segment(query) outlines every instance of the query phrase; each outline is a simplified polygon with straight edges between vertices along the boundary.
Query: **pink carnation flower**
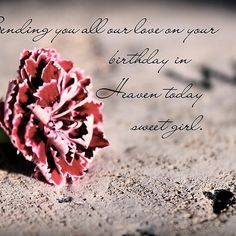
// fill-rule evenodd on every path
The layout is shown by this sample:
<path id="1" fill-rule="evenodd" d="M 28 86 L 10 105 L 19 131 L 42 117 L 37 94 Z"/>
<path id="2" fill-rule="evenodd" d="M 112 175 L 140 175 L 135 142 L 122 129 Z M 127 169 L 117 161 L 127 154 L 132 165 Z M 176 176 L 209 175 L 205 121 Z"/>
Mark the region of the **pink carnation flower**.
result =
<path id="1" fill-rule="evenodd" d="M 31 51 L 25 50 L 21 55 L 18 73 L 18 78 L 10 81 L 8 90 L 5 101 L 0 103 L 1 120 L 0 121 L 1 126 L 9 136 L 11 141 L 18 150 L 23 154 L 26 159 L 35 163 L 35 176 L 39 177 L 41 172 L 49 183 L 59 185 L 66 182 L 71 184 L 78 179 L 85 171 L 89 160 L 93 157 L 96 148 L 102 148 L 109 145 L 108 141 L 104 137 L 103 132 L 100 126 L 102 121 L 102 115 L 100 109 L 102 104 L 95 101 L 89 89 L 90 79 L 84 76 L 79 69 L 73 67 L 72 61 L 61 60 L 55 50 L 51 49 L 35 49 Z"/>

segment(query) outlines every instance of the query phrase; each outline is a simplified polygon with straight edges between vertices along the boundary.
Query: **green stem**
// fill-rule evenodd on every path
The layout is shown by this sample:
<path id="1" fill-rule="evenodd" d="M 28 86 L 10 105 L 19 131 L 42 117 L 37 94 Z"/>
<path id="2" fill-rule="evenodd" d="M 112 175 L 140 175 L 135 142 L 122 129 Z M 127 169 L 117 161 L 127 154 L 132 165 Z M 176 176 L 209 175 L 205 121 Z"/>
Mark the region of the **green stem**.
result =
<path id="1" fill-rule="evenodd" d="M 7 136 L 5 132 L 1 127 L 0 129 L 0 145 L 2 143 L 6 143 L 10 142 L 10 140 L 8 136 Z"/>

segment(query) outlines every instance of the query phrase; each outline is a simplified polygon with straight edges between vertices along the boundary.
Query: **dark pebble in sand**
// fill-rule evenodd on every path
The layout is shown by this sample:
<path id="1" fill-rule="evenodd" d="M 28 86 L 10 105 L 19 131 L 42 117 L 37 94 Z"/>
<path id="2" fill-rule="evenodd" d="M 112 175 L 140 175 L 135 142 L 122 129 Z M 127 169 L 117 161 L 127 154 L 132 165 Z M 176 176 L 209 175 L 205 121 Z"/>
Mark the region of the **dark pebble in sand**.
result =
<path id="1" fill-rule="evenodd" d="M 204 196 L 213 201 L 213 205 L 212 203 L 213 208 L 213 212 L 216 214 L 220 214 L 223 210 L 228 208 L 229 206 L 234 204 L 236 203 L 236 199 L 234 195 L 231 191 L 223 189 L 217 189 L 219 190 L 214 190 L 214 192 L 203 192 Z"/>
<path id="2" fill-rule="evenodd" d="M 73 198 L 69 196 L 70 197 L 66 197 L 61 199 L 57 199 L 59 203 L 67 203 L 72 202 Z"/>

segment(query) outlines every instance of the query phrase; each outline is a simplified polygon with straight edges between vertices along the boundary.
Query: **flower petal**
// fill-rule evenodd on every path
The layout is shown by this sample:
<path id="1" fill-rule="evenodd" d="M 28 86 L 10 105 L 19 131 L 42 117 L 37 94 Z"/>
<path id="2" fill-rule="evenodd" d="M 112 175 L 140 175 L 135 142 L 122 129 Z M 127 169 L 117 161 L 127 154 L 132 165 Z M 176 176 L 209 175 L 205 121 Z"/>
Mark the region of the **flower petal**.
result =
<path id="1" fill-rule="evenodd" d="M 30 58 L 26 60 L 25 63 L 25 69 L 29 77 L 30 76 L 35 77 L 37 72 L 38 63 L 34 60 Z"/>
<path id="2" fill-rule="evenodd" d="M 59 62 L 58 62 L 63 69 L 67 72 L 69 72 L 73 67 L 73 62 L 72 62 L 68 60 L 59 60 Z"/>
<path id="3" fill-rule="evenodd" d="M 5 126 L 8 131 L 9 135 L 11 132 L 12 127 L 13 111 L 16 100 L 16 95 L 18 91 L 17 83 L 16 80 L 14 80 L 9 83 L 9 84 L 7 93 L 4 105 L 4 122 Z"/>
<path id="4" fill-rule="evenodd" d="M 50 83 L 45 83 L 40 87 L 39 88 L 36 93 L 33 94 L 37 97 L 38 97 L 37 105 L 39 105 L 43 107 L 52 106 L 57 99 L 58 99 L 59 95 L 59 93 L 57 87 L 57 81 L 55 80 L 51 80 Z"/>
<path id="5" fill-rule="evenodd" d="M 104 138 L 104 135 L 102 131 L 97 127 L 96 126 L 93 130 L 93 135 L 91 141 L 89 145 L 89 148 L 95 149 L 96 148 L 102 148 L 108 146 L 109 144 L 108 140 Z"/>
<path id="6" fill-rule="evenodd" d="M 59 69 L 55 66 L 55 62 L 53 61 L 49 61 L 47 65 L 45 67 L 42 72 L 42 78 L 44 81 L 45 82 L 50 82 L 52 80 L 57 80 L 59 75 L 58 76 L 59 72 Z"/>
<path id="7" fill-rule="evenodd" d="M 100 111 L 100 107 L 102 106 L 102 103 L 96 103 L 92 101 L 86 103 L 82 106 L 78 108 L 77 108 L 76 112 L 77 111 L 79 116 L 84 117 L 88 116 L 92 114 L 94 117 L 94 123 L 96 124 L 100 122 L 102 122 L 102 115 Z"/>

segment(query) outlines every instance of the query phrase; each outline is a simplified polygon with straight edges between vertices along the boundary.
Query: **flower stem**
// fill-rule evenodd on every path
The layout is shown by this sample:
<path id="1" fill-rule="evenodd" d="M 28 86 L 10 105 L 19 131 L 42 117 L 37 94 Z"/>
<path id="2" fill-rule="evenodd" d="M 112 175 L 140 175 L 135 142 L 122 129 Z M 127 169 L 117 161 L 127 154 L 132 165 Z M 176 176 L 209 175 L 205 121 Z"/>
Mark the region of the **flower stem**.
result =
<path id="1" fill-rule="evenodd" d="M 0 145 L 2 143 L 6 143 L 10 142 L 10 140 L 8 136 L 6 134 L 2 128 L 0 128 Z"/>

